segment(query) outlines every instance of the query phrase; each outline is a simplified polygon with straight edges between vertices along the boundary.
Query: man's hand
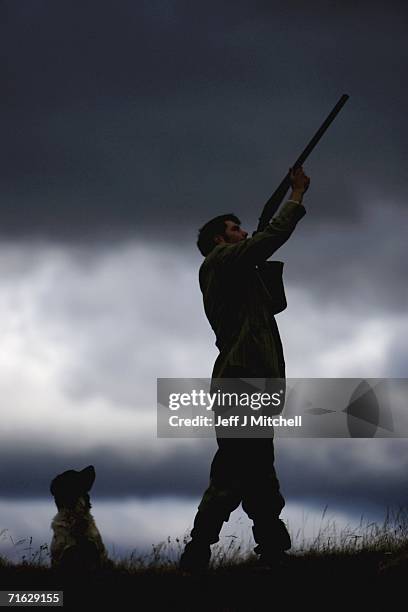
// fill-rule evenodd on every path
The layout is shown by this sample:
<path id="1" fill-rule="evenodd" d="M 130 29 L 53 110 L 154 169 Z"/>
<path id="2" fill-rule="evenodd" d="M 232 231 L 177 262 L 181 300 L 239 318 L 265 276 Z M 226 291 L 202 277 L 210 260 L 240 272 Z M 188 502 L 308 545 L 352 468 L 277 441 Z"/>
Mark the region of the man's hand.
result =
<path id="1" fill-rule="evenodd" d="M 292 192 L 290 198 L 292 200 L 298 201 L 300 203 L 302 202 L 303 196 L 307 190 L 310 184 L 310 178 L 307 176 L 305 174 L 302 167 L 300 167 L 295 169 L 291 168 L 289 169 L 291 186 L 292 186 Z"/>

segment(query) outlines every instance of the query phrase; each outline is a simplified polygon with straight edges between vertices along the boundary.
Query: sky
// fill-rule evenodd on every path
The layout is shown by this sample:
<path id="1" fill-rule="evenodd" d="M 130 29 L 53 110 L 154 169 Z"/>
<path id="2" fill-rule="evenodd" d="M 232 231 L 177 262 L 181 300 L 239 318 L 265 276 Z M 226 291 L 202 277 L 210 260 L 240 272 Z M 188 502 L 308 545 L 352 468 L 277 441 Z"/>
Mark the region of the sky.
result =
<path id="1" fill-rule="evenodd" d="M 406 189 L 407 95 L 407 9 L 403 2 L 346 4 L 235 0 L 199 3 L 176 0 L 122 2 L 86 0 L 79 6 L 64 0 L 0 0 L 1 133 L 0 148 L 0 363 L 1 418 L 0 441 L 0 533 L 7 555 L 16 555 L 15 542 L 34 535 L 40 543 L 51 540 L 50 523 L 56 509 L 47 487 L 57 473 L 94 464 L 97 476 L 93 491 L 94 513 L 104 537 L 116 551 L 142 550 L 168 536 L 177 537 L 188 531 L 208 476 L 215 440 L 158 439 L 156 433 L 156 377 L 209 377 L 218 350 L 203 311 L 197 276 L 201 257 L 195 245 L 198 228 L 214 215 L 234 211 L 249 231 L 254 229 L 263 205 L 342 93 L 351 97 L 304 167 L 312 182 L 304 201 L 307 213 L 277 257 L 284 261 L 288 309 L 278 316 L 289 377 L 407 377 Z M 387 508 L 406 504 L 408 445 L 405 439 L 351 440 L 277 440 L 277 468 L 287 503 L 284 516 L 297 532 L 308 516 L 317 523 L 326 505 L 342 526 L 359 520 L 362 514 L 381 520 Z M 248 525 L 239 512 L 229 531 Z"/>

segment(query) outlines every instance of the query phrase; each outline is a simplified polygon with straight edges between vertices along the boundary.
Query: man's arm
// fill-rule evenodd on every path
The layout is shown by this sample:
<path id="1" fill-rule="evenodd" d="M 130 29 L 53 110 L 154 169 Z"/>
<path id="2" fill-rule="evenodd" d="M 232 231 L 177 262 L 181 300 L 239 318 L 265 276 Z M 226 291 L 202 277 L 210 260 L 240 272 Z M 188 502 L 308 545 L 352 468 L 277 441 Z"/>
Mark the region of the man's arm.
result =
<path id="1" fill-rule="evenodd" d="M 266 260 L 287 241 L 300 219 L 307 213 L 302 203 L 303 197 L 309 186 L 310 180 L 304 173 L 302 167 L 296 170 L 291 172 L 292 193 L 289 200 L 283 205 L 278 213 L 266 227 L 264 231 L 256 233 L 253 237 L 237 243 L 219 246 L 214 254 L 218 263 L 228 265 L 256 265 Z"/>

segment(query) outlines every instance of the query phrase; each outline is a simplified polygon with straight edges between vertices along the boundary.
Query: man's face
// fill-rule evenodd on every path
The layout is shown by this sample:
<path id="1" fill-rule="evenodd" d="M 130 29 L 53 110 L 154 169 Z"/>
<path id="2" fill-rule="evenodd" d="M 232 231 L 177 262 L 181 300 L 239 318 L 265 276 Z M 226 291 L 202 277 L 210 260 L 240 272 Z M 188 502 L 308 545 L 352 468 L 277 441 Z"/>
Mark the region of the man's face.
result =
<path id="1" fill-rule="evenodd" d="M 225 230 L 224 235 L 219 235 L 215 237 L 215 242 L 218 244 L 232 244 L 237 243 L 246 239 L 249 233 L 244 230 L 238 224 L 228 219 L 225 223 Z"/>

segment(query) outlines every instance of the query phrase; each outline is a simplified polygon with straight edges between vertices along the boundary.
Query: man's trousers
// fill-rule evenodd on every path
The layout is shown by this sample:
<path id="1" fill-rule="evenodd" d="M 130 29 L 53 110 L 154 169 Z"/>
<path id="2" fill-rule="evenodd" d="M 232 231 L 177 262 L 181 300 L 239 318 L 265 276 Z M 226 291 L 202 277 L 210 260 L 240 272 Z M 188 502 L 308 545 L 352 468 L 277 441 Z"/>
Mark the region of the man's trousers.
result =
<path id="1" fill-rule="evenodd" d="M 228 521 L 230 513 L 242 503 L 243 509 L 253 522 L 253 534 L 257 546 L 255 552 L 266 555 L 279 553 L 291 547 L 290 537 L 284 524 L 278 517 L 285 504 L 280 491 L 279 484 L 274 467 L 274 451 L 273 440 L 269 438 L 217 438 L 218 448 L 211 465 L 210 484 L 203 496 L 196 515 L 191 536 L 194 542 L 205 544 L 212 544 L 218 541 L 223 522 Z"/>

